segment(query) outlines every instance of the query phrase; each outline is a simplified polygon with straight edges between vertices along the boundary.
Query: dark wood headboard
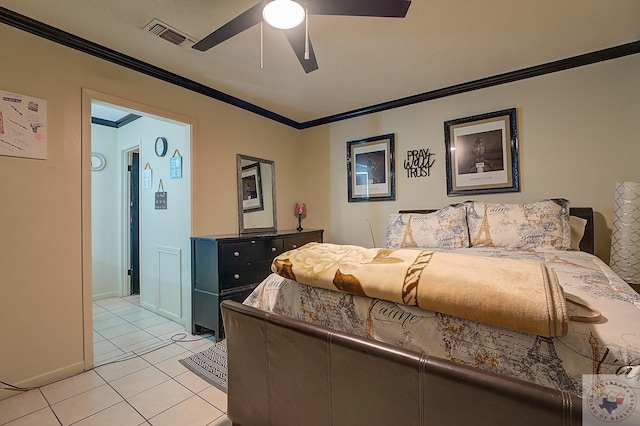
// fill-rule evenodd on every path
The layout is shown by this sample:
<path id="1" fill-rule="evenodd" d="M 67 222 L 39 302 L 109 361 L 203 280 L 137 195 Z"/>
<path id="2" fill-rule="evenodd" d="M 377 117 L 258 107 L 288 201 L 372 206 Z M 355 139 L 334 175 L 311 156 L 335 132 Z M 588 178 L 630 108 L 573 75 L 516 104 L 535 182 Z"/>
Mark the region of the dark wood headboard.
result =
<path id="1" fill-rule="evenodd" d="M 590 207 L 570 207 L 570 215 L 582 218 L 587 220 L 583 237 L 580 243 L 580 250 L 594 255 L 595 248 L 594 235 L 594 226 L 593 209 Z M 412 210 L 400 210 L 399 213 L 410 213 L 425 214 L 437 211 L 437 209 L 414 209 Z"/>
<path id="2" fill-rule="evenodd" d="M 580 243 L 580 250 L 594 255 L 595 249 L 594 220 L 593 213 L 593 209 L 590 207 L 570 207 L 570 215 L 579 217 L 587 220 L 583 237 Z"/>

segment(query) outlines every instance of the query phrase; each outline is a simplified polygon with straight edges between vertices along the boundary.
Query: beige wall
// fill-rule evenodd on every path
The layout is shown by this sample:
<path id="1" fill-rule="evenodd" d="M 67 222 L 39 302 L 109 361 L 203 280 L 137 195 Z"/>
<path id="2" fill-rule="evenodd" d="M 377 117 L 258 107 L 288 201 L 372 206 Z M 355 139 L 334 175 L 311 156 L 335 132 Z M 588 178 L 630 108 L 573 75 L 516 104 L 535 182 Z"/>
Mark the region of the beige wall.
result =
<path id="1" fill-rule="evenodd" d="M 607 260 L 614 184 L 619 180 L 638 180 L 640 95 L 640 55 L 625 58 L 327 125 L 301 132 L 219 102 L 5 26 L 0 26 L 4 58 L 13 58 L 10 66 L 0 66 L 0 88 L 48 100 L 48 159 L 43 161 L 0 157 L 0 341 L 7 343 L 0 351 L 0 380 L 20 385 L 40 384 L 84 369 L 84 346 L 83 309 L 91 310 L 83 289 L 83 242 L 88 240 L 82 233 L 83 206 L 89 205 L 86 187 L 90 151 L 82 137 L 82 88 L 86 88 L 148 106 L 153 114 L 164 111 L 193 123 L 192 235 L 234 232 L 237 227 L 235 154 L 239 153 L 275 161 L 279 229 L 294 228 L 297 222 L 292 210 L 296 201 L 306 201 L 309 212 L 303 227 L 323 227 L 327 241 L 373 246 L 369 227 L 371 223 L 376 245 L 383 245 L 388 214 L 400 208 L 437 207 L 461 200 L 446 196 L 444 158 L 443 121 L 515 106 L 518 110 L 522 192 L 473 197 L 489 201 L 526 202 L 548 197 L 566 197 L 576 205 L 592 205 L 597 212 L 597 253 Z M 345 158 L 346 141 L 391 132 L 396 133 L 397 202 L 347 203 Z M 407 179 L 401 164 L 408 149 L 431 148 L 437 158 L 430 177 Z"/>
<path id="2" fill-rule="evenodd" d="M 296 181 L 300 132 L 242 110 L 6 26 L 0 26 L 4 58 L 13 58 L 10 66 L 0 66 L 0 88 L 46 100 L 48 108 L 48 157 L 45 161 L 0 156 L 0 189 L 1 209 L 0 234 L 0 341 L 5 342 L 0 351 L 0 380 L 19 385 L 40 384 L 84 369 L 83 288 L 82 205 L 90 205 L 82 197 L 82 178 L 88 177 L 89 147 L 82 139 L 82 89 L 86 88 L 149 106 L 151 112 L 166 111 L 194 122 L 193 155 L 193 217 L 191 230 L 193 234 L 226 233 L 237 231 L 236 176 L 236 154 L 240 153 L 274 160 L 276 164 L 278 203 L 293 208 L 299 190 Z M 282 208 L 278 220 L 282 227 L 295 228 L 295 216 L 283 214 L 288 209 Z M 0 393 L 0 398 L 13 394 L 5 391 Z"/>
<path id="3" fill-rule="evenodd" d="M 640 181 L 640 55 L 623 58 L 379 113 L 315 128 L 305 133 L 303 147 L 311 152 L 304 164 L 312 177 L 301 190 L 312 188 L 314 204 L 309 206 L 308 222 L 327 229 L 326 241 L 373 246 L 369 223 L 373 228 L 376 245 L 383 245 L 388 215 L 402 208 L 435 208 L 469 199 L 509 203 L 531 202 L 550 197 L 568 198 L 574 206 L 592 206 L 595 210 L 596 234 L 596 254 L 608 263 L 615 181 Z M 521 192 L 462 197 L 447 197 L 446 190 L 445 154 L 443 125 L 444 121 L 513 107 L 517 108 L 521 181 Z M 396 133 L 396 202 L 347 202 L 346 165 L 346 141 L 387 133 Z M 436 156 L 430 177 L 407 178 L 403 165 L 407 150 L 429 148 Z M 320 170 L 315 164 L 315 159 L 327 159 L 330 164 Z"/>

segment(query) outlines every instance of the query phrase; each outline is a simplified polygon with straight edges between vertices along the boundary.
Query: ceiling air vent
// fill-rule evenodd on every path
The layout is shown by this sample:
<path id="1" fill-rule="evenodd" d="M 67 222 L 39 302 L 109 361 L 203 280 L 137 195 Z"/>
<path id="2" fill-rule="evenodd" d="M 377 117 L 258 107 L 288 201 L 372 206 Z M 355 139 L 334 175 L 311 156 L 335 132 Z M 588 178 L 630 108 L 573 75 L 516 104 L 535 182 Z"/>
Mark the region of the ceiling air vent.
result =
<path id="1" fill-rule="evenodd" d="M 196 42 L 189 37 L 189 36 L 157 19 L 153 19 L 151 22 L 146 25 L 144 29 L 153 34 L 170 42 L 175 45 L 181 46 L 188 42 L 192 44 Z"/>

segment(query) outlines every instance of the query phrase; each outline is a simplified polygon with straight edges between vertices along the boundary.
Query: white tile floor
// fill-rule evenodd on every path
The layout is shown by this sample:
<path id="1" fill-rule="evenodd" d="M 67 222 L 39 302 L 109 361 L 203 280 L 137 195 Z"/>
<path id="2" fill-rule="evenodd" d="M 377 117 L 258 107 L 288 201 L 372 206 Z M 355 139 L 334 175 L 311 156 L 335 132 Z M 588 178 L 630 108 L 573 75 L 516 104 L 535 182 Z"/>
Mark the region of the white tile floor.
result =
<path id="1" fill-rule="evenodd" d="M 47 426 L 52 425 L 190 425 L 230 426 L 231 422 L 226 415 L 227 395 L 204 381 L 177 361 L 205 349 L 213 343 L 204 336 L 193 336 L 185 332 L 182 326 L 139 307 L 139 296 L 124 297 L 94 301 L 94 357 L 96 368 L 73 377 L 16 395 L 0 401 L 0 425 L 22 426 L 27 425 Z"/>

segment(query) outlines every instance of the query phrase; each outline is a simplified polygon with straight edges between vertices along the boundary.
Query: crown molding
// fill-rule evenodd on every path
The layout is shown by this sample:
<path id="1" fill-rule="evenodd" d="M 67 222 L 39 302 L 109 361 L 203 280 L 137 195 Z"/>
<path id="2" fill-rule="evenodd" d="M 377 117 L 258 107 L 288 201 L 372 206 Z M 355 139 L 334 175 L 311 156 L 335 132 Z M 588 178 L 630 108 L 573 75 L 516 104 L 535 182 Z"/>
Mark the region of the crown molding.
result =
<path id="1" fill-rule="evenodd" d="M 304 129 L 392 109 L 477 90 L 540 76 L 600 62 L 640 53 L 640 40 L 630 43 L 564 59 L 497 75 L 447 87 L 383 103 L 301 123 L 299 128 Z"/>
<path id="2" fill-rule="evenodd" d="M 0 22 L 57 43 L 176 85 L 248 111 L 299 130 L 306 129 L 423 102 L 544 75 L 635 54 L 640 53 L 640 41 L 633 42 L 568 58 L 480 79 L 406 97 L 309 121 L 299 122 L 233 96 L 136 59 L 17 13 L 0 6 Z"/>

